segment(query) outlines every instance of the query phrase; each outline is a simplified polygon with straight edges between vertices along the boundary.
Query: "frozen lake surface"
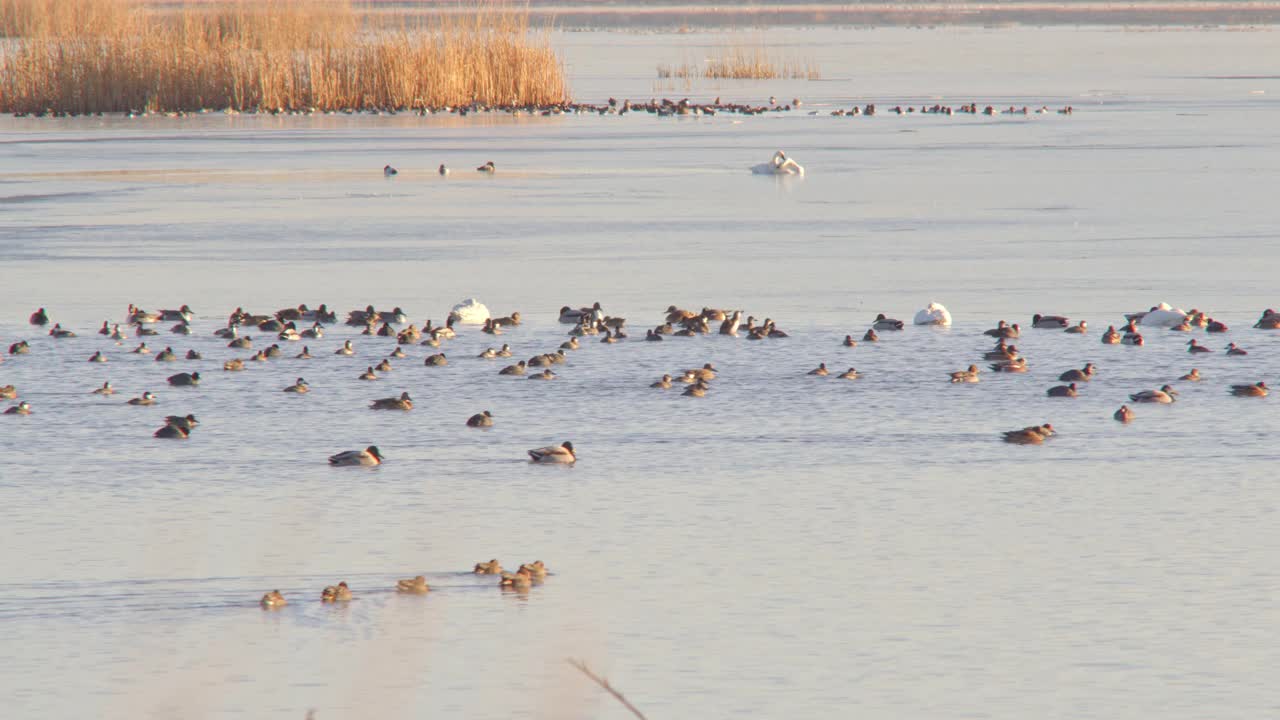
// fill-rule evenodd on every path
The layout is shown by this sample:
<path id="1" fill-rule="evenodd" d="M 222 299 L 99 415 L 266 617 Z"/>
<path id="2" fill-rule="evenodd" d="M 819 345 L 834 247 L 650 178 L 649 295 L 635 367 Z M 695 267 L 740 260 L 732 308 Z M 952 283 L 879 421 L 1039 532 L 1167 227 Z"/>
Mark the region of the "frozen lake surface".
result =
<path id="1" fill-rule="evenodd" d="M 1249 328 L 1277 298 L 1280 47 L 1271 32 L 981 29 L 824 31 L 781 30 L 779 50 L 818 62 L 823 80 L 662 85 L 655 66 L 701 58 L 728 40 L 718 35 L 557 34 L 577 98 L 802 99 L 800 110 L 758 117 L 376 116 L 0 119 L 0 340 L 31 339 L 32 353 L 0 362 L 0 385 L 15 384 L 34 414 L 0 418 L 0 518 L 6 527 L 0 692 L 15 717 L 352 717 L 397 713 L 436 717 L 626 718 L 628 713 L 562 661 L 581 656 L 652 718 L 1256 718 L 1274 716 L 1279 588 L 1274 399 L 1230 398 L 1229 383 L 1279 382 L 1280 335 Z M 223 360 L 247 356 L 211 334 L 237 305 L 261 314 L 294 305 L 403 307 L 417 326 L 471 295 L 527 323 L 495 339 L 470 328 L 443 346 L 450 365 L 426 369 L 418 346 L 373 384 L 355 378 L 395 345 L 339 326 L 309 345 L 316 356 L 223 373 Z M 556 309 L 596 302 L 628 320 L 632 339 L 610 346 L 587 340 L 549 384 L 500 377 L 479 351 L 507 341 L 519 359 L 554 350 L 566 337 Z M 978 361 L 999 318 L 1028 325 L 1036 311 L 1089 321 L 1087 337 L 1023 329 L 1031 372 L 952 387 L 945 374 Z M 715 336 L 640 342 L 669 304 L 734 308 L 776 320 L 791 338 L 758 342 Z M 198 349 L 205 360 L 158 363 L 94 333 L 104 319 L 121 322 L 127 305 L 195 308 L 195 335 L 145 338 L 152 348 Z M 1151 329 L 1144 348 L 1100 345 L 1102 329 L 1161 300 L 1204 310 L 1232 327 L 1225 335 L 1191 334 L 1216 352 L 1191 358 L 1184 334 Z M 914 328 L 848 349 L 879 311 L 908 320 L 932 299 L 947 304 L 957 323 L 949 330 Z M 891 116 L 889 106 L 969 103 L 1076 109 L 1072 116 Z M 543 558 L 554 575 L 523 597 L 465 571 L 494 556 L 510 567 Z M 722 371 L 705 399 L 647 387 L 659 375 L 710 362 Z M 1129 427 L 1110 419 L 1128 394 L 1171 382 L 1183 393 L 1173 406 L 1141 406 Z M 1074 401 L 1044 397 L 1059 373 L 1091 361 L 1100 373 Z M 376 470 L 327 468 L 327 455 L 375 442 L 390 459 Z M 574 468 L 530 466 L 524 450 L 570 439 L 582 456 Z M 772 179 L 747 173 L 780 147 L 807 167 L 805 178 Z M 1049 420 L 1061 434 L 1040 448 L 1004 445 L 998 432 Z M 151 439 L 164 415 L 193 412 L 203 423 L 185 443 Z M 81 336 L 56 342 L 25 321 L 38 305 Z M 370 412 L 366 403 L 409 390 L 418 406 L 408 414 Z M 355 591 L 349 607 L 320 606 L 319 589 L 345 578 Z M 423 573 L 437 590 L 426 598 L 395 595 L 394 580 Z M 805 376 L 818 363 L 865 372 L 858 382 Z M 165 376 L 197 369 L 207 378 L 199 388 L 167 388 Z M 284 610 L 264 614 L 255 601 L 273 587 L 291 599 Z M 830 117 L 835 107 L 878 104 L 877 117 Z M 488 432 L 462 426 L 483 408 L 498 418 Z M 314 386 L 303 398 L 279 392 L 300 375 Z M 154 408 L 123 404 L 146 389 L 161 396 Z M 121 391 L 109 400 L 88 393 L 107 379 Z M 1175 381 L 1194 365 L 1206 376 L 1199 385 Z M 1229 359 L 1220 350 L 1234 340 L 1251 354 Z M 489 159 L 499 168 L 492 178 L 471 170 Z M 332 355 L 349 338 L 357 356 Z"/>

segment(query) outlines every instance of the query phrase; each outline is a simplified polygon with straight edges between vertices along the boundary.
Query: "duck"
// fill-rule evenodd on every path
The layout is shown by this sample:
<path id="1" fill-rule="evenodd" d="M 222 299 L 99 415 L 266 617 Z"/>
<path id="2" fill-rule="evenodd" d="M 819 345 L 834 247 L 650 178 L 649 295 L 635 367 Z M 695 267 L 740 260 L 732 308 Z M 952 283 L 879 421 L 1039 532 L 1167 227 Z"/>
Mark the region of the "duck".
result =
<path id="1" fill-rule="evenodd" d="M 497 352 L 494 348 L 490 347 L 485 350 L 477 356 L 477 358 L 484 359 L 493 359 L 498 357 Z"/>
<path id="2" fill-rule="evenodd" d="M 850 367 L 848 370 L 838 376 L 839 379 L 846 379 L 850 380 L 859 379 L 863 376 L 854 368 Z"/>
<path id="3" fill-rule="evenodd" d="M 998 322 L 996 327 L 984 331 L 984 335 L 992 337 L 1001 338 L 1007 337 L 1006 332 L 1010 331 L 1011 327 L 1005 320 L 1001 319 Z"/>
<path id="4" fill-rule="evenodd" d="M 110 335 L 112 331 L 111 330 L 110 323 L 108 320 L 104 320 L 101 327 L 98 331 L 98 334 L 106 336 Z"/>
<path id="5" fill-rule="evenodd" d="M 668 374 L 664 374 L 662 378 L 650 385 L 651 388 L 664 389 L 670 389 L 672 386 L 672 377 Z"/>
<path id="6" fill-rule="evenodd" d="M 294 327 L 292 327 L 293 323 L 292 322 L 277 334 L 278 339 L 285 341 L 298 341 L 302 339 L 301 333 Z"/>
<path id="7" fill-rule="evenodd" d="M 1158 390 L 1147 390 L 1136 393 L 1129 396 L 1131 401 L 1141 403 L 1172 404 L 1178 394 L 1171 386 L 1166 384 Z"/>
<path id="8" fill-rule="evenodd" d="M 492 335 L 502 334 L 501 326 L 495 323 L 493 319 L 489 319 L 484 322 L 481 332 Z"/>
<path id="9" fill-rule="evenodd" d="M 905 325 L 903 321 L 889 318 L 888 319 L 884 313 L 879 313 L 872 325 L 872 330 L 903 330 Z"/>
<path id="10" fill-rule="evenodd" d="M 152 352 L 145 342 L 141 343 L 130 352 L 133 354 L 149 354 Z"/>
<path id="11" fill-rule="evenodd" d="M 343 347 L 336 350 L 334 354 L 350 356 L 355 354 L 355 350 L 351 340 L 344 341 Z"/>
<path id="12" fill-rule="evenodd" d="M 513 590 L 519 592 L 526 591 L 532 587 L 532 577 L 526 568 L 514 573 L 502 573 L 499 586 L 505 590 Z"/>
<path id="13" fill-rule="evenodd" d="M 1067 385 L 1050 387 L 1047 392 L 1047 397 L 1059 397 L 1074 398 L 1078 396 L 1078 391 L 1075 381 Z"/>
<path id="14" fill-rule="evenodd" d="M 182 386 L 198 386 L 201 380 L 199 372 L 187 373 L 183 372 L 172 375 L 167 378 L 168 384 L 175 387 Z"/>
<path id="15" fill-rule="evenodd" d="M 160 333 L 158 331 L 147 327 L 139 323 L 134 325 L 135 329 L 135 334 L 140 337 L 151 336 L 156 336 Z"/>
<path id="16" fill-rule="evenodd" d="M 352 594 L 346 582 L 342 581 L 336 586 L 326 586 L 322 591 L 321 599 L 322 603 L 346 602 L 352 600 Z"/>
<path id="17" fill-rule="evenodd" d="M 49 317 L 44 307 L 42 307 L 29 316 L 29 324 L 40 326 L 47 325 L 49 321 Z"/>
<path id="18" fill-rule="evenodd" d="M 529 380 L 553 380 L 558 377 L 549 368 L 544 370 L 540 373 L 537 373 L 528 377 Z"/>
<path id="19" fill-rule="evenodd" d="M 645 341 L 658 342 L 665 340 L 664 339 L 661 334 L 657 333 L 654 329 L 650 329 L 646 331 Z"/>
<path id="20" fill-rule="evenodd" d="M 1069 326 L 1069 322 L 1067 318 L 1063 316 L 1034 314 L 1032 321 L 1032 327 L 1043 329 L 1061 329 Z"/>
<path id="21" fill-rule="evenodd" d="M 970 365 L 966 370 L 951 372 L 949 375 L 951 383 L 975 383 L 979 382 L 979 368 L 975 365 Z"/>
<path id="22" fill-rule="evenodd" d="M 503 568 L 497 559 L 492 559 L 489 561 L 476 563 L 473 570 L 473 574 L 486 575 L 497 575 L 502 574 Z"/>
<path id="23" fill-rule="evenodd" d="M 483 165 L 476 168 L 477 171 L 482 173 L 491 174 L 495 173 L 496 169 L 495 165 L 492 161 L 488 161 Z"/>
<path id="24" fill-rule="evenodd" d="M 89 362 L 102 363 L 108 362 L 108 358 L 100 351 L 96 351 L 88 360 Z"/>
<path id="25" fill-rule="evenodd" d="M 293 385 L 288 386 L 283 389 L 284 392 L 299 394 L 304 394 L 309 392 L 309 386 L 303 377 L 298 377 Z"/>
<path id="26" fill-rule="evenodd" d="M 1257 329 L 1275 330 L 1280 328 L 1280 314 L 1272 309 L 1266 309 L 1260 318 L 1253 327 Z"/>
<path id="27" fill-rule="evenodd" d="M 17 391 L 14 385 L 11 384 L 0 387 L 0 399 L 16 399 L 17 395 Z"/>
<path id="28" fill-rule="evenodd" d="M 173 362 L 177 360 L 177 357 L 171 347 L 167 347 L 155 356 L 155 362 Z"/>
<path id="29" fill-rule="evenodd" d="M 1169 327 L 1169 331 L 1180 332 L 1191 332 L 1192 326 L 1189 320 L 1184 320 L 1182 323 Z"/>
<path id="30" fill-rule="evenodd" d="M 1082 369 L 1074 369 L 1066 371 L 1059 376 L 1059 381 L 1066 382 L 1089 382 L 1096 373 L 1096 369 L 1093 363 L 1087 363 Z"/>
<path id="31" fill-rule="evenodd" d="M 201 360 L 203 356 L 199 352 L 193 349 L 189 349 L 185 355 L 185 359 L 190 360 Z"/>
<path id="32" fill-rule="evenodd" d="M 443 353 L 439 353 L 428 356 L 424 361 L 424 365 L 430 367 L 438 367 L 447 365 L 447 356 Z"/>
<path id="33" fill-rule="evenodd" d="M 1064 329 L 1064 333 L 1071 334 L 1085 334 L 1087 331 L 1087 322 L 1081 319 L 1077 325 L 1071 326 Z"/>
<path id="34" fill-rule="evenodd" d="M 1213 351 L 1209 348 L 1199 344 L 1195 338 L 1192 338 L 1188 343 L 1188 352 L 1193 354 L 1198 353 L 1208 353 Z"/>
<path id="35" fill-rule="evenodd" d="M 173 325 L 170 329 L 171 334 L 188 335 L 194 334 L 191 328 L 189 322 L 183 321 Z"/>
<path id="36" fill-rule="evenodd" d="M 15 405 L 5 409 L 4 414 L 9 415 L 31 415 L 31 410 L 30 405 L 26 401 L 22 401 Z"/>
<path id="37" fill-rule="evenodd" d="M 383 169 L 384 176 L 388 177 L 393 176 L 398 174 L 398 170 L 393 167 L 389 165 L 385 165 Z"/>
<path id="38" fill-rule="evenodd" d="M 192 413 L 185 416 L 171 415 L 165 417 L 165 422 L 170 425 L 189 431 L 195 428 L 200 423 Z"/>
<path id="39" fill-rule="evenodd" d="M 867 330 L 862 339 L 862 341 L 867 342 L 878 342 L 879 338 L 874 329 Z"/>
<path id="40" fill-rule="evenodd" d="M 723 320 L 719 329 L 719 334 L 734 337 L 738 336 L 738 330 L 741 324 L 742 310 L 735 310 Z"/>
<path id="41" fill-rule="evenodd" d="M 1192 368 L 1190 372 L 1178 378 L 1183 381 L 1197 381 L 1201 380 L 1201 375 L 1197 368 Z"/>
<path id="42" fill-rule="evenodd" d="M 418 575 L 411 579 L 402 579 L 397 581 L 397 592 L 408 594 L 426 594 L 431 590 L 423 575 Z"/>
<path id="43" fill-rule="evenodd" d="M 1248 354 L 1247 351 L 1239 347 L 1236 343 L 1232 342 L 1226 347 L 1226 356 L 1243 356 Z"/>
<path id="44" fill-rule="evenodd" d="M 572 337 L 568 340 L 560 344 L 559 349 L 564 350 L 578 350 L 581 346 L 577 337 Z M 645 339 L 651 339 L 650 337 Z"/>
<path id="45" fill-rule="evenodd" d="M 393 368 L 388 359 L 384 359 L 377 365 L 373 367 L 376 372 L 383 372 L 383 373 L 392 371 Z"/>
<path id="46" fill-rule="evenodd" d="M 398 346 L 390 353 L 390 357 L 401 359 L 407 357 L 407 354 Z"/>
<path id="47" fill-rule="evenodd" d="M 548 573 L 544 563 L 539 559 L 530 564 L 522 564 L 519 570 L 528 572 L 534 580 L 544 580 Z"/>
<path id="48" fill-rule="evenodd" d="M 1009 431 L 1005 431 L 1002 435 L 1005 442 L 1013 444 L 1032 444 L 1037 445 L 1042 444 L 1046 438 L 1054 434 L 1050 425 L 1046 424 L 1042 426 L 1034 426 L 1017 430 Z"/>
<path id="49" fill-rule="evenodd" d="M 331 466 L 376 466 L 384 463 L 384 458 L 376 446 L 370 445 L 364 450 L 351 450 L 342 452 L 329 457 L 328 461 Z"/>
<path id="50" fill-rule="evenodd" d="M 572 464 L 577 461 L 574 447 L 569 440 L 558 446 L 549 446 L 528 450 L 527 452 L 531 459 L 531 462 L 545 464 Z"/>
<path id="51" fill-rule="evenodd" d="M 1118 421 L 1124 423 L 1129 423 L 1135 418 L 1135 414 L 1127 405 L 1123 405 L 1113 413 L 1113 418 Z"/>
<path id="52" fill-rule="evenodd" d="M 279 590 L 273 590 L 263 595 L 260 604 L 264 610 L 274 610 L 279 609 L 287 605 L 287 602 Z"/>
<path id="53" fill-rule="evenodd" d="M 319 339 L 324 337 L 324 327 L 319 322 L 315 322 L 311 327 L 304 330 L 299 334 L 303 337 L 310 339 Z"/>
<path id="54" fill-rule="evenodd" d="M 993 349 L 983 354 L 983 359 L 988 360 L 1012 360 L 1018 358 L 1019 354 L 1017 346 L 1013 345 L 1007 345 L 1002 338 Z"/>
<path id="55" fill-rule="evenodd" d="M 492 427 L 494 423 L 493 416 L 489 410 L 485 410 L 470 417 L 466 422 L 467 427 Z"/>
<path id="56" fill-rule="evenodd" d="M 1107 330 L 1103 335 L 1101 339 L 1103 344 L 1120 344 L 1122 337 L 1120 333 L 1113 326 L 1109 326 Z"/>
<path id="57" fill-rule="evenodd" d="M 521 376 L 525 374 L 526 362 L 522 360 L 516 364 L 507 366 L 503 368 L 499 371 L 499 375 L 514 375 Z"/>
<path id="58" fill-rule="evenodd" d="M 678 380 L 680 383 L 691 384 L 698 381 L 697 375 L 691 370 L 684 372 Z"/>
<path id="59" fill-rule="evenodd" d="M 155 404 L 156 400 L 156 396 L 149 391 L 145 391 L 142 396 L 133 398 L 127 401 L 127 404 L 137 406 L 149 406 Z"/>
<path id="60" fill-rule="evenodd" d="M 31 350 L 28 341 L 23 340 L 11 344 L 8 349 L 10 355 L 27 354 Z"/>
<path id="61" fill-rule="evenodd" d="M 168 309 L 163 309 L 159 311 L 160 319 L 166 322 L 190 322 L 194 317 L 194 313 L 187 304 L 182 304 L 178 310 Z"/>
<path id="62" fill-rule="evenodd" d="M 61 327 L 61 324 L 55 324 L 48 334 L 56 339 L 76 338 L 76 334 L 72 331 Z"/>
<path id="63" fill-rule="evenodd" d="M 706 392 L 710 388 L 703 380 L 698 380 L 683 391 L 682 395 L 693 397 L 705 397 Z"/>
<path id="64" fill-rule="evenodd" d="M 1209 318 L 1205 327 L 1206 332 L 1211 333 L 1223 333 L 1228 331 L 1229 329 L 1227 325 L 1221 322 Z"/>
<path id="65" fill-rule="evenodd" d="M 1006 360 L 988 365 L 994 372 L 1022 373 L 1027 372 L 1027 359 L 1019 357 L 1014 359 Z"/>
<path id="66" fill-rule="evenodd" d="M 512 357 L 512 352 L 510 346 L 507 344 L 503 344 L 501 348 L 498 350 L 497 355 L 499 357 Z"/>
<path id="67" fill-rule="evenodd" d="M 449 175 L 450 171 L 443 162 L 438 168 L 438 174 L 443 177 Z"/>
<path id="68" fill-rule="evenodd" d="M 238 349 L 250 349 L 252 346 L 252 341 L 250 336 L 244 336 L 240 337 L 236 337 L 227 344 L 227 348 Z"/>
<path id="69" fill-rule="evenodd" d="M 103 383 L 103 385 L 93 390 L 90 394 L 105 396 L 109 396 L 115 394 L 116 390 L 109 381 Z"/>
<path id="70" fill-rule="evenodd" d="M 368 366 L 365 372 L 361 373 L 358 377 L 359 380 L 369 381 L 373 381 L 378 379 L 378 375 L 374 371 L 372 366 Z"/>
<path id="71" fill-rule="evenodd" d="M 685 370 L 686 374 L 692 373 L 694 377 L 700 380 L 707 381 L 713 380 L 717 377 L 716 368 L 710 363 L 706 363 L 700 368 L 689 370 Z"/>
<path id="72" fill-rule="evenodd" d="M 398 410 L 407 411 L 413 409 L 413 403 L 408 392 L 404 391 L 399 397 L 385 398 L 375 400 L 370 404 L 370 409 L 381 410 Z"/>
<path id="73" fill-rule="evenodd" d="M 851 335 L 846 335 L 842 342 L 842 346 L 851 348 L 857 346 L 857 341 L 855 341 Z"/>
<path id="74" fill-rule="evenodd" d="M 167 423 L 153 433 L 153 437 L 160 439 L 188 439 L 190 435 L 190 430 L 186 428 Z"/>
<path id="75" fill-rule="evenodd" d="M 818 367 L 812 370 L 808 371 L 807 375 L 816 376 L 826 376 L 829 374 L 824 362 L 820 364 Z"/>
<path id="76" fill-rule="evenodd" d="M 1266 397 L 1269 393 L 1269 389 L 1264 382 L 1260 381 L 1252 385 L 1232 385 L 1230 391 L 1231 395 L 1243 397 Z"/>
<path id="77" fill-rule="evenodd" d="M 245 367 L 243 359 L 233 359 L 224 362 L 223 367 L 224 371 L 243 371 Z"/>
<path id="78" fill-rule="evenodd" d="M 1141 334 L 1134 332 L 1124 334 L 1121 340 L 1121 344 L 1136 346 L 1143 346 L 1145 343 L 1143 336 Z"/>

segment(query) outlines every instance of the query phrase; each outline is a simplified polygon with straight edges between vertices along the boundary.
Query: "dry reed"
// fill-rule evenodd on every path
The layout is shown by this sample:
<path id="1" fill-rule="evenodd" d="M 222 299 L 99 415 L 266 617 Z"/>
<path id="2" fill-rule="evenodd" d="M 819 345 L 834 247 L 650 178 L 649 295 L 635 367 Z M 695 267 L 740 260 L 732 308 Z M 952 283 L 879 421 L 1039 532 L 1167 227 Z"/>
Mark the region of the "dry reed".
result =
<path id="1" fill-rule="evenodd" d="M 738 41 L 719 48 L 715 56 L 707 59 L 704 67 L 690 61 L 676 65 L 658 65 L 658 78 L 688 78 L 703 77 L 709 79 L 800 79 L 815 80 L 820 78 L 820 70 L 815 62 L 781 57 L 761 42 L 749 45 Z"/>
<path id="2" fill-rule="evenodd" d="M 184 4 L 173 10 L 153 10 L 141 0 L 0 0 L 0 32 L 10 38 L 0 50 L 0 111 L 23 113 L 57 112 L 182 111 L 229 109 L 244 111 L 291 110 L 431 109 L 474 104 L 510 107 L 555 105 L 568 101 L 563 64 L 550 45 L 547 33 L 531 28 L 528 12 L 501 5 L 481 6 L 467 13 L 442 15 L 420 24 L 371 27 L 346 0 L 231 0 L 227 2 Z"/>
<path id="3" fill-rule="evenodd" d="M 584 661 L 570 658 L 565 661 L 577 669 L 611 695 L 640 720 L 646 720 L 645 716 L 633 705 L 618 690 L 614 689 L 607 679 L 594 673 Z"/>

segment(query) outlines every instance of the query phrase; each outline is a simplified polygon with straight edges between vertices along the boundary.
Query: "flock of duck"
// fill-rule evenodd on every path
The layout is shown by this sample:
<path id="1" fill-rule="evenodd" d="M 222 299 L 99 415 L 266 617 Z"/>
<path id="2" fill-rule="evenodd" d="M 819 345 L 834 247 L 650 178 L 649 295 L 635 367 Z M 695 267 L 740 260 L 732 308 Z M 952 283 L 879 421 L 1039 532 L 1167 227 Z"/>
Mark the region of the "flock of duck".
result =
<path id="1" fill-rule="evenodd" d="M 542 584 L 548 575 L 548 571 L 543 561 L 539 560 L 529 563 L 521 564 L 516 572 L 505 571 L 497 558 L 489 561 L 476 563 L 472 571 L 473 575 L 492 576 L 499 576 L 498 586 L 501 590 L 523 594 L 528 592 L 536 585 Z M 337 584 L 324 587 L 321 592 L 320 600 L 322 604 L 344 603 L 353 600 L 352 590 L 346 581 L 341 581 Z M 424 575 L 418 575 L 412 578 L 398 580 L 395 589 L 397 593 L 409 595 L 426 595 L 432 590 Z M 265 610 L 278 610 L 290 604 L 279 590 L 275 589 L 264 594 L 258 604 Z"/>
<path id="2" fill-rule="evenodd" d="M 374 380 L 392 368 L 392 360 L 406 359 L 405 346 L 438 347 L 457 336 L 461 325 L 478 326 L 480 332 L 494 337 L 523 323 L 519 312 L 493 318 L 482 304 L 471 299 L 454 307 L 443 325 L 414 326 L 400 308 L 380 312 L 372 306 L 348 312 L 344 323 L 366 335 L 396 340 L 388 356 L 358 375 L 357 380 Z M 314 310 L 304 304 L 257 316 L 238 307 L 214 333 L 233 350 L 254 350 L 253 338 L 243 333 L 251 328 L 279 340 L 245 358 L 233 358 L 221 363 L 225 372 L 242 372 L 248 363 L 267 362 L 285 355 L 280 342 L 318 341 L 326 336 L 326 326 L 338 323 L 337 313 L 322 304 Z M 608 345 L 629 338 L 626 319 L 606 315 L 598 302 L 589 307 L 561 307 L 557 320 L 572 327 L 557 349 L 502 367 L 497 374 L 550 382 L 558 377 L 551 367 L 562 363 L 589 338 Z M 758 325 L 754 316 L 743 319 L 743 311 L 707 308 L 693 311 L 669 305 L 658 325 L 645 331 L 644 342 L 715 333 L 755 341 L 789 337 L 770 317 Z M 1162 303 L 1146 311 L 1129 314 L 1119 328 L 1112 324 L 1099 336 L 1102 344 L 1143 346 L 1143 332 L 1190 332 L 1197 328 L 1210 335 L 1228 331 L 1227 325 L 1198 310 L 1183 311 Z M 158 335 L 157 324 L 171 321 L 170 334 L 191 335 L 194 314 L 188 306 L 151 313 L 130 304 L 123 324 L 105 320 L 97 332 L 121 345 L 131 330 L 141 341 L 130 353 L 152 355 L 145 338 Z M 1020 324 L 1001 321 L 983 334 L 996 342 L 981 358 L 994 373 L 1027 373 L 1028 361 L 1015 344 L 1024 330 Z M 701 366 L 660 377 L 650 387 L 665 390 L 683 384 L 685 397 L 706 397 L 718 372 L 709 361 Z M 1046 393 L 1051 398 L 1075 398 L 1098 371 L 1092 362 L 1064 371 Z M 531 463 L 572 465 L 578 459 L 572 441 L 526 450 Z M 377 445 L 334 453 L 327 461 L 334 466 L 378 466 L 387 459 Z M 1028 329 L 1084 336 L 1089 332 L 1087 321 L 1073 323 L 1061 315 L 1034 314 Z M 902 331 L 907 323 L 882 314 L 877 315 L 859 341 L 847 334 L 841 343 L 845 348 L 880 341 L 879 333 Z M 170 414 L 153 436 L 165 439 L 187 439 L 200 423 L 193 414 Z M 1041 444 L 1055 432 L 1050 422 L 1002 433 L 1006 443 Z M 1179 394 L 1169 383 L 1128 395 L 1131 404 L 1172 404 Z M 950 326 L 952 317 L 945 307 L 933 302 L 915 315 L 911 324 Z M 370 410 L 411 411 L 414 403 L 408 392 L 370 402 Z M 1228 386 L 1228 393 L 1240 397 L 1266 397 L 1270 392 L 1265 380 Z M 821 363 L 807 374 L 856 381 L 864 376 L 853 366 L 840 373 Z M 950 383 L 980 383 L 982 369 L 973 364 L 949 374 Z M 174 373 L 166 381 L 172 387 L 198 386 L 202 379 L 199 371 Z M 1280 331 L 1280 313 L 1267 308 L 1253 328 Z M 495 416 L 486 409 L 467 418 L 467 427 L 492 428 Z M 1186 342 L 1188 354 L 1194 357 L 1216 351 L 1195 337 Z M 56 341 L 77 336 L 75 332 L 55 322 L 46 334 Z M 479 353 L 481 359 L 512 358 L 509 344 Z M 435 352 L 423 358 L 424 367 L 441 367 L 450 362 L 445 352 Z M 155 405 L 158 396 L 148 390 L 126 402 L 136 406 Z M 31 415 L 32 406 L 24 399 L 3 411 L 7 415 Z M 29 317 L 31 326 L 47 327 L 52 319 L 42 307 Z M 282 389 L 286 393 L 308 393 L 310 388 L 305 378 L 301 377 Z M 8 346 L 10 356 L 31 353 L 30 341 L 23 339 Z M 175 362 L 180 357 L 170 346 L 153 355 L 156 362 Z M 1113 413 L 1116 420 L 1127 423 L 1137 417 L 1127 403 Z M 332 354 L 349 356 L 357 353 L 354 342 L 347 338 Z M 1248 355 L 1248 351 L 1232 341 L 1221 350 L 1228 357 Z M 113 396 L 115 389 L 109 380 L 91 391 L 98 396 Z M 19 399 L 14 385 L 0 386 L 0 399 Z M 1177 381 L 1200 382 L 1200 371 L 1193 367 Z M 86 359 L 96 363 L 108 362 L 109 356 L 99 349 Z M 292 357 L 303 360 L 314 358 L 307 344 Z M 182 356 L 189 360 L 203 359 L 192 349 Z"/>

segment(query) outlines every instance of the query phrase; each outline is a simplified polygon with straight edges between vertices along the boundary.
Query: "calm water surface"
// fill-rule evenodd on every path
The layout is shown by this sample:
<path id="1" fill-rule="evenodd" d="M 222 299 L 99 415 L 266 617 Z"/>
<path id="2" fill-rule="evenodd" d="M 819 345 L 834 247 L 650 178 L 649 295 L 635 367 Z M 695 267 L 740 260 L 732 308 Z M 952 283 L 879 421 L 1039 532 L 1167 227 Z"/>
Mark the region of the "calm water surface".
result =
<path id="1" fill-rule="evenodd" d="M 0 385 L 15 383 L 35 414 L 0 420 L 0 519 L 6 527 L 0 694 L 15 717 L 343 717 L 385 713 L 474 718 L 626 718 L 626 712 L 562 662 L 584 657 L 653 718 L 759 717 L 990 718 L 1256 718 L 1276 715 L 1278 551 L 1274 401 L 1229 398 L 1226 385 L 1277 378 L 1280 336 L 1248 328 L 1275 296 L 1280 144 L 1274 131 L 1280 52 L 1271 32 L 1061 30 L 787 31 L 780 47 L 820 62 L 824 80 L 661 87 L 655 64 L 700 58 L 723 37 L 575 33 L 558 35 L 579 98 L 672 96 L 804 99 L 801 111 L 760 117 L 371 117 L 0 120 L 0 340 L 32 339 L 33 353 L 0 363 Z M 418 326 L 468 295 L 529 321 L 498 339 L 470 329 L 445 345 L 449 366 L 425 369 L 420 346 L 375 383 L 355 379 L 395 344 L 335 326 L 307 361 L 282 359 L 233 374 L 217 369 L 237 352 L 211 334 L 237 304 L 261 313 L 300 303 L 405 308 Z M 477 352 L 504 341 L 523 359 L 565 340 L 555 309 L 598 301 L 642 335 L 668 305 L 737 307 L 778 321 L 793 337 L 761 343 L 718 337 L 583 344 L 551 384 L 502 377 Z M 991 345 L 980 332 L 1002 318 L 1027 324 L 1035 311 L 1089 320 L 1088 337 L 1024 330 L 1032 372 L 959 387 L 944 381 Z M 1101 346 L 1104 326 L 1161 300 L 1209 311 L 1233 331 L 1200 339 L 1219 352 L 1190 359 L 1183 334 L 1150 330 L 1146 348 Z M 120 321 L 127 305 L 196 308 L 195 335 L 147 338 L 151 348 L 199 349 L 205 360 L 158 363 L 93 333 L 102 320 Z M 830 118 L 830 109 L 855 103 L 1074 105 L 1075 116 Z M 838 343 L 882 312 L 907 319 L 932 299 L 948 304 L 957 321 L 951 330 L 913 328 L 849 350 Z M 1170 407 L 1141 406 L 1131 427 L 1109 418 L 1127 394 L 1175 379 L 1195 364 L 1207 378 Z M 494 556 L 510 566 L 542 558 L 554 575 L 523 597 L 465 571 Z M 703 400 L 647 388 L 658 375 L 712 361 L 722 374 Z M 1101 372 L 1076 401 L 1045 398 L 1060 372 L 1092 360 Z M 776 181 L 745 172 L 781 147 L 809 169 L 806 178 Z M 524 449 L 571 439 L 581 452 L 574 468 L 529 466 Z M 325 456 L 376 442 L 390 459 L 378 469 L 329 469 Z M 1041 448 L 1005 446 L 997 432 L 1049 420 L 1062 434 Z M 193 412 L 203 423 L 187 443 L 151 439 L 165 414 Z M 40 304 L 81 337 L 56 342 L 24 322 Z M 318 591 L 345 578 L 357 594 L 348 607 L 321 607 Z M 393 581 L 423 572 L 436 590 L 428 598 L 396 596 Z M 412 413 L 371 413 L 366 403 L 409 390 Z M 858 382 L 804 376 L 817 362 L 866 373 Z M 167 388 L 166 375 L 197 369 L 207 378 L 199 388 Z M 292 603 L 265 614 L 255 600 L 277 587 Z M 498 426 L 471 431 L 462 420 L 488 408 Z M 303 398 L 279 392 L 300 375 L 314 386 Z M 161 397 L 150 409 L 123 404 L 149 388 Z M 107 379 L 121 392 L 108 400 L 87 393 Z M 1233 340 L 1251 351 L 1242 359 L 1220 353 Z M 500 169 L 491 179 L 470 170 L 489 159 Z M 356 357 L 331 354 L 347 338 Z"/>

